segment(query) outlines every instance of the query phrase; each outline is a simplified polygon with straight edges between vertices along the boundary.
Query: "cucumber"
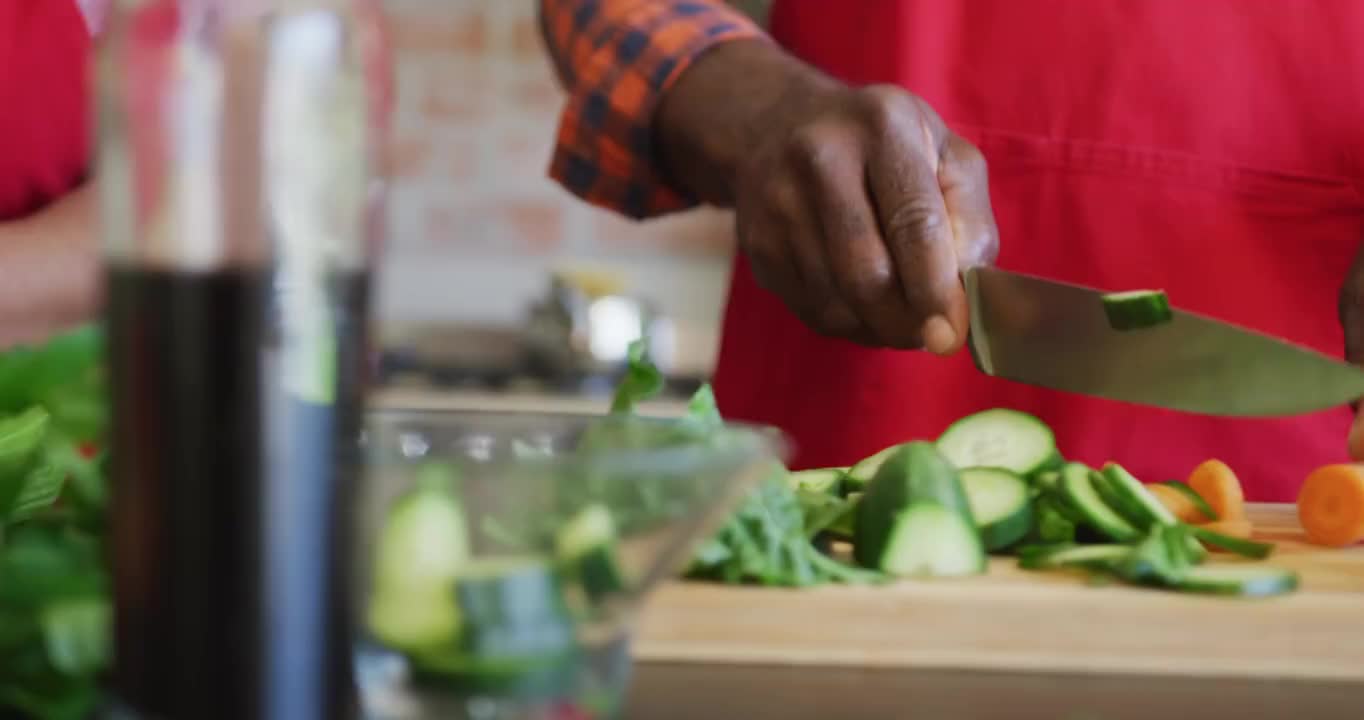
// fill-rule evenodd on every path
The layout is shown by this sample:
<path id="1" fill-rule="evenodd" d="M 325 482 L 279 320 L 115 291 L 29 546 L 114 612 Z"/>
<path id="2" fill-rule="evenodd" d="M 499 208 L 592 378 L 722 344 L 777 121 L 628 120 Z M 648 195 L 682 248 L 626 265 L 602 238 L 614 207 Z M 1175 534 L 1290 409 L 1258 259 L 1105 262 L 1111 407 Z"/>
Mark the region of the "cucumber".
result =
<path id="1" fill-rule="evenodd" d="M 897 577 L 952 577 L 978 574 L 984 570 L 985 558 L 978 532 L 962 515 L 936 503 L 919 503 L 895 514 L 877 569 Z"/>
<path id="2" fill-rule="evenodd" d="M 1272 555 L 1275 545 L 1229 536 L 1196 526 L 1191 526 L 1191 531 L 1194 537 L 1202 541 L 1236 554 L 1253 559 L 1263 559 Z"/>
<path id="3" fill-rule="evenodd" d="M 1019 551 L 1019 567 L 1025 569 L 1048 569 L 1066 567 L 1083 567 L 1095 569 L 1108 569 L 1126 559 L 1133 552 L 1130 546 L 1121 544 L 1067 545 L 1055 546 L 1030 546 Z"/>
<path id="4" fill-rule="evenodd" d="M 1125 515 L 1140 530 L 1145 531 L 1155 524 L 1173 525 L 1179 522 L 1174 516 L 1159 500 L 1149 493 L 1139 481 L 1118 464 L 1109 462 L 1100 471 L 1107 490 L 1115 497 L 1120 507 L 1116 508 Z"/>
<path id="5" fill-rule="evenodd" d="M 1253 565 L 1206 565 L 1188 568 L 1170 586 L 1180 591 L 1223 595 L 1234 595 L 1255 597 L 1283 594 L 1294 591 L 1299 585 L 1298 575 L 1294 571 L 1257 564 Z"/>
<path id="6" fill-rule="evenodd" d="M 561 579 L 547 560 L 531 556 L 470 559 L 461 569 L 447 600 L 456 604 L 468 629 L 464 638 L 476 638 L 490 628 L 538 623 L 548 620 L 559 620 L 568 616 Z M 467 650 L 478 650 L 477 642 L 465 645 Z"/>
<path id="7" fill-rule="evenodd" d="M 996 467 L 1008 470 L 1022 477 L 1031 477 L 1040 472 L 1057 468 L 1061 463 L 1052 430 L 1038 418 L 1029 414 L 1005 408 L 996 408 L 977 413 L 956 421 L 945 430 L 937 441 L 938 450 L 956 467 Z"/>
<path id="8" fill-rule="evenodd" d="M 1177 480 L 1171 480 L 1160 483 L 1172 488 L 1184 494 L 1209 521 L 1216 521 L 1220 519 L 1215 511 L 1199 493 L 1191 488 L 1188 484 Z"/>
<path id="9" fill-rule="evenodd" d="M 1170 322 L 1174 317 L 1166 294 L 1161 290 L 1136 290 L 1105 294 L 1102 298 L 1103 307 L 1110 327 L 1115 330 L 1126 331 L 1147 328 Z"/>
<path id="10" fill-rule="evenodd" d="M 1030 489 L 1026 482 L 1010 471 L 996 468 L 967 468 L 960 471 L 960 479 L 986 551 L 995 551 L 1003 549 L 1024 538 L 1032 528 L 1034 519 L 1033 506 L 1029 497 Z"/>
<path id="11" fill-rule="evenodd" d="M 794 490 L 806 490 L 833 495 L 842 495 L 844 476 L 847 470 L 839 468 L 823 468 L 792 472 L 787 475 L 788 485 Z"/>
<path id="12" fill-rule="evenodd" d="M 1121 542 L 1132 542 L 1141 538 L 1141 532 L 1119 514 L 1104 501 L 1093 483 L 1090 469 L 1078 463 L 1069 463 L 1062 469 L 1061 492 L 1066 501 L 1079 515 L 1085 524 L 1109 539 Z"/>
<path id="13" fill-rule="evenodd" d="M 599 601 L 609 595 L 623 591 L 626 586 L 616 547 L 617 535 L 612 515 L 604 505 L 594 504 L 584 508 L 560 529 L 556 537 L 556 552 L 561 562 L 571 575 L 580 581 L 585 592 L 592 601 Z"/>
<path id="14" fill-rule="evenodd" d="M 844 494 L 863 491 L 885 461 L 903 446 L 898 444 L 886 448 L 854 464 L 846 473 L 841 488 Z"/>
<path id="15" fill-rule="evenodd" d="M 855 520 L 854 557 L 861 566 L 892 573 L 959 575 L 984 571 L 986 564 L 986 555 L 957 471 L 929 442 L 912 442 L 899 447 L 880 466 L 857 505 Z"/>
<path id="16" fill-rule="evenodd" d="M 462 508 L 455 494 L 427 483 L 408 493 L 393 504 L 379 538 L 373 569 L 373 590 L 367 613 L 367 625 L 376 638 L 398 650 L 413 650 L 452 643 L 461 625 L 461 617 L 451 594 L 456 579 L 469 557 L 467 529 Z"/>

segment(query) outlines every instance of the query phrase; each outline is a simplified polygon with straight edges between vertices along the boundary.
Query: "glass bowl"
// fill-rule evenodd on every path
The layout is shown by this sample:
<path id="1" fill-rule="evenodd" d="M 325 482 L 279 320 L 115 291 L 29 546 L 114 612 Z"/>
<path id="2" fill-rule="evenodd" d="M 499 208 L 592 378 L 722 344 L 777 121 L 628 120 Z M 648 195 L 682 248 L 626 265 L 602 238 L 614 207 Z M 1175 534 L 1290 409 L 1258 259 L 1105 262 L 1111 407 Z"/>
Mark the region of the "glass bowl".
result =
<path id="1" fill-rule="evenodd" d="M 650 589 L 685 569 L 697 544 L 715 530 L 737 503 L 786 454 L 783 439 L 775 429 L 731 424 L 703 428 L 685 421 L 608 416 L 386 410 L 369 413 L 364 437 L 365 469 L 356 500 L 355 669 L 367 718 L 476 718 L 480 720 L 539 720 L 543 718 L 615 718 L 629 678 L 631 627 Z"/>

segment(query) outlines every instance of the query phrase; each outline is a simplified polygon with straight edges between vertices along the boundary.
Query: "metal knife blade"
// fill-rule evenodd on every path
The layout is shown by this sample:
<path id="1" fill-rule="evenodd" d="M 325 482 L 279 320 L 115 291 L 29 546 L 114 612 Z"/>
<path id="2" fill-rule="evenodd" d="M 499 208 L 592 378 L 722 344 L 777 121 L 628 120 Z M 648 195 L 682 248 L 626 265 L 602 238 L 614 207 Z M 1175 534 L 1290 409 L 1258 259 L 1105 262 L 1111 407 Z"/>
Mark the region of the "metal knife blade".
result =
<path id="1" fill-rule="evenodd" d="M 976 268 L 963 274 L 971 315 L 969 346 L 976 365 L 985 374 L 1064 391 L 1206 415 L 1257 417 L 1287 416 L 1340 406 L 1364 396 L 1364 369 L 1270 336 L 1175 308 L 1172 321 L 1140 330 L 1119 331 L 1110 328 L 1102 301 L 1104 291 L 991 268 Z"/>

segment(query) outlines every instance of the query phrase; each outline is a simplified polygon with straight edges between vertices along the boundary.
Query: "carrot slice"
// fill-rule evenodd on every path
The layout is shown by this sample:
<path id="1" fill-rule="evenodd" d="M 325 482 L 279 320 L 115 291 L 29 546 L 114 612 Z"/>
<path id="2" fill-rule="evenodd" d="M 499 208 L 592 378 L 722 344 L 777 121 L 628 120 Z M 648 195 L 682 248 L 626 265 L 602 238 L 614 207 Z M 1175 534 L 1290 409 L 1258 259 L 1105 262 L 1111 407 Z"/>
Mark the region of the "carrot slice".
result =
<path id="1" fill-rule="evenodd" d="M 1145 484 L 1145 489 L 1173 514 L 1179 521 L 1189 523 L 1197 523 L 1208 520 L 1191 499 L 1180 491 L 1168 486 L 1157 484 Z"/>
<path id="2" fill-rule="evenodd" d="M 1333 464 L 1320 467 L 1309 474 L 1301 487 L 1297 502 L 1299 519 L 1310 541 L 1327 547 L 1343 547 L 1364 540 L 1364 464 Z"/>
<path id="3" fill-rule="evenodd" d="M 1202 463 L 1193 470 L 1188 479 L 1188 485 L 1207 501 L 1222 521 L 1245 518 L 1245 501 L 1242 487 L 1234 472 L 1221 460 L 1211 459 Z"/>

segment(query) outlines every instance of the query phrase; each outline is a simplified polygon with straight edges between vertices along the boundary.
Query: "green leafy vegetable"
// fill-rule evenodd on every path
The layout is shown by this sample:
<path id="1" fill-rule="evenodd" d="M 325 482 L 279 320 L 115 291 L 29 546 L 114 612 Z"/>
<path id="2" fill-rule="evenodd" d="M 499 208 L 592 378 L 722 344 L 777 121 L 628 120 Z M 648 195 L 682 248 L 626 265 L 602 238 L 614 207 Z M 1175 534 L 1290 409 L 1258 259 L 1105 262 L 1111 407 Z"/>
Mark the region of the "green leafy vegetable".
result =
<path id="1" fill-rule="evenodd" d="M 652 397 L 659 393 L 664 388 L 664 375 L 647 357 L 647 342 L 641 338 L 631 343 L 628 348 L 626 373 L 617 387 L 611 407 L 612 413 L 630 413 L 637 403 Z"/>
<path id="2" fill-rule="evenodd" d="M 852 567 L 823 554 L 811 543 L 811 527 L 831 523 L 842 514 L 833 508 L 810 518 L 796 493 L 786 481 L 787 469 L 776 462 L 766 478 L 750 493 L 716 534 L 700 545 L 687 572 L 688 577 L 731 583 L 753 583 L 772 586 L 804 587 L 829 583 L 868 583 L 883 580 L 882 574 Z M 619 417 L 609 418 L 594 425 L 584 443 L 600 443 L 612 447 L 659 447 L 671 439 L 693 443 L 699 436 L 722 442 L 725 426 L 710 385 L 704 385 L 692 396 L 685 416 L 672 424 L 630 423 Z M 637 402 L 656 395 L 663 387 L 663 375 L 644 353 L 644 341 L 639 341 L 630 346 L 628 370 L 617 388 L 612 406 L 613 415 L 629 414 Z M 654 510 L 664 501 L 652 495 L 662 484 L 643 480 L 637 486 L 642 506 Z"/>
<path id="3" fill-rule="evenodd" d="M 92 459 L 86 445 L 99 442 L 105 434 L 107 405 L 101 361 L 102 338 L 98 328 L 90 327 L 56 337 L 43 345 L 0 352 L 0 712 L 7 709 L 29 717 L 57 720 L 85 718 L 99 697 L 95 678 L 109 664 L 110 606 L 101 538 L 108 493 L 103 458 Z"/>

